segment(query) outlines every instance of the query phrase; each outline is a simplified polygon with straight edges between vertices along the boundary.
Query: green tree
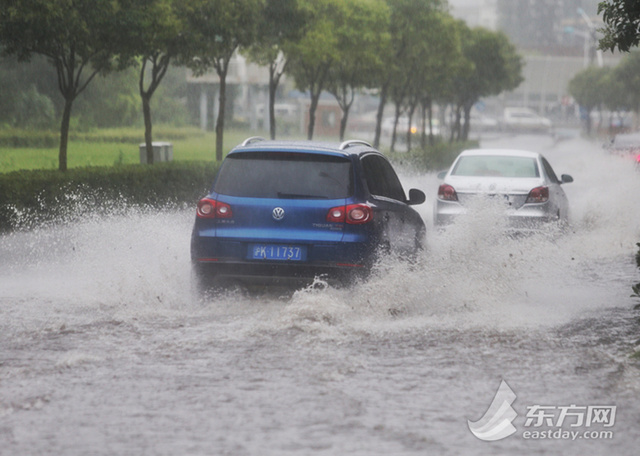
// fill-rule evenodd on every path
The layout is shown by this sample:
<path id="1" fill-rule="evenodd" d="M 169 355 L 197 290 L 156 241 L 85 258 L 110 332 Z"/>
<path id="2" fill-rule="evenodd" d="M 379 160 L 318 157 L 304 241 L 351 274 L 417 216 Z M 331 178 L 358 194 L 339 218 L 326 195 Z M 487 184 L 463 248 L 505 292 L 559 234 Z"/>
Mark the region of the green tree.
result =
<path id="1" fill-rule="evenodd" d="M 585 69 L 574 76 L 569 82 L 568 88 L 569 93 L 584 110 L 586 114 L 585 127 L 587 134 L 591 134 L 592 128 L 592 122 L 591 115 L 594 109 L 601 106 L 606 102 L 607 96 L 607 84 L 611 69 L 606 67 L 594 67 L 592 66 Z"/>
<path id="2" fill-rule="evenodd" d="M 140 100 L 137 88 L 137 70 L 131 67 L 117 72 L 113 72 L 98 78 L 92 83 L 74 103 L 72 122 L 77 128 L 85 129 L 96 128 L 106 128 L 124 126 L 141 126 L 140 111 Z"/>
<path id="3" fill-rule="evenodd" d="M 430 44 L 423 41 L 423 33 L 429 17 L 435 12 L 445 10 L 446 3 L 441 0 L 386 0 L 390 11 L 389 28 L 390 41 L 387 50 L 382 53 L 383 63 L 380 71 L 371 73 L 376 81 L 375 85 L 379 92 L 379 102 L 375 129 L 374 146 L 379 147 L 384 110 L 390 97 L 396 104 L 396 118 L 392 135 L 392 145 L 395 144 L 397 120 L 403 111 L 403 106 L 407 92 L 409 80 L 419 63 L 415 58 L 418 53 L 415 49 L 422 49 Z"/>
<path id="4" fill-rule="evenodd" d="M 22 128 L 26 127 L 47 128 L 54 128 L 57 118 L 56 114 L 57 108 L 55 101 L 60 100 L 59 91 L 55 83 L 56 77 L 54 70 L 43 57 L 36 56 L 29 62 L 18 62 L 14 56 L 0 58 L 0 125 L 4 124 Z M 26 115 L 23 109 L 29 105 L 33 106 Z M 31 100 L 35 104 L 42 104 L 42 107 L 36 107 L 26 100 Z M 40 97 L 46 97 L 47 101 Z M 26 92 L 30 94 L 25 97 Z"/>
<path id="5" fill-rule="evenodd" d="M 427 135 L 430 143 L 434 144 L 433 129 L 433 101 L 444 97 L 451 77 L 458 69 L 463 59 L 460 38 L 455 20 L 446 12 L 434 11 L 424 17 L 424 26 L 420 31 L 423 45 L 416 46 L 414 59 L 417 63 L 416 70 L 412 73 L 411 81 L 409 85 L 411 95 L 409 99 L 410 103 L 408 110 L 412 121 L 416 107 L 420 106 L 422 122 L 420 139 L 422 148 L 426 147 Z M 407 132 L 407 148 L 411 148 L 411 132 Z"/>
<path id="6" fill-rule="evenodd" d="M 309 140 L 313 139 L 316 112 L 321 93 L 327 86 L 329 70 L 340 54 L 338 37 L 334 32 L 345 26 L 345 20 L 347 12 L 347 4 L 341 0 L 301 0 L 300 6 L 308 20 L 303 36 L 299 40 L 289 43 L 285 49 L 285 54 L 291 62 L 289 72 L 293 77 L 298 88 L 302 91 L 309 91 L 310 96 L 309 121 L 307 136 Z"/>
<path id="7" fill-rule="evenodd" d="M 55 68 L 58 78 L 59 89 L 65 101 L 60 130 L 59 169 L 64 172 L 67 168 L 67 151 L 69 127 L 73 102 L 98 73 L 110 71 L 112 64 L 111 59 L 115 53 L 118 43 L 116 21 L 116 4 L 110 0 L 76 0 L 72 2 L 68 0 L 0 0 L 0 44 L 5 55 L 15 55 L 21 60 L 29 60 L 34 54 L 45 56 Z"/>
<path id="8" fill-rule="evenodd" d="M 145 130 L 146 160 L 148 164 L 153 164 L 151 100 L 166 74 L 171 64 L 184 49 L 187 44 L 184 32 L 184 24 L 176 10 L 179 2 L 175 0 L 118 0 L 120 5 L 119 16 L 124 44 L 121 49 L 121 56 L 123 60 L 128 59 L 128 63 L 135 63 L 139 65 L 138 78 L 138 91 L 141 99 Z"/>
<path id="9" fill-rule="evenodd" d="M 51 99 L 40 93 L 33 84 L 28 90 L 24 90 L 19 92 L 15 106 L 15 124 L 22 127 L 47 128 L 51 126 L 55 116 L 55 110 Z"/>
<path id="10" fill-rule="evenodd" d="M 384 0 L 353 0 L 346 3 L 345 20 L 340 22 L 343 26 L 334 30 L 338 43 L 337 47 L 339 54 L 330 68 L 328 76 L 327 88 L 335 97 L 343 113 L 340 124 L 340 141 L 344 140 L 349 114 L 351 108 L 355 98 L 355 93 L 361 88 L 374 86 L 375 79 L 371 76 L 380 71 L 385 61 L 381 57 L 388 48 L 391 34 L 388 33 L 390 13 Z"/>
<path id="11" fill-rule="evenodd" d="M 184 37 L 189 46 L 179 60 L 193 70 L 196 75 L 202 75 L 212 68 L 216 71 L 219 78 L 219 108 L 216 124 L 216 141 L 215 152 L 217 161 L 222 161 L 224 126 L 227 90 L 226 81 L 231 61 L 236 51 L 241 47 L 249 47 L 255 42 L 257 35 L 257 29 L 262 8 L 263 0 L 185 0 L 177 2 L 180 6 L 180 15 L 185 21 Z"/>
<path id="12" fill-rule="evenodd" d="M 605 27 L 601 30 L 604 34 L 600 41 L 600 49 L 607 49 L 612 51 L 616 48 L 623 52 L 627 52 L 633 47 L 637 46 L 640 41 L 640 2 L 633 0 L 606 0 L 600 2 L 598 8 L 598 14 L 602 14 Z"/>
<path id="13" fill-rule="evenodd" d="M 271 139 L 276 139 L 275 97 L 282 77 L 288 69 L 289 61 L 283 51 L 287 44 L 301 37 L 306 21 L 305 14 L 299 6 L 299 0 L 266 0 L 258 25 L 257 40 L 245 50 L 249 60 L 268 67 L 269 75 L 269 113 L 270 135 Z"/>
<path id="14" fill-rule="evenodd" d="M 516 49 L 502 32 L 494 32 L 480 27 L 471 29 L 459 22 L 462 41 L 462 49 L 464 57 L 467 61 L 467 65 L 462 65 L 453 79 L 455 90 L 453 97 L 456 108 L 456 125 L 458 140 L 467 140 L 470 127 L 470 115 L 473 105 L 482 97 L 497 95 L 503 92 L 517 88 L 523 80 L 522 73 L 522 60 Z M 464 115 L 464 125 L 461 129 L 460 120 L 461 114 Z"/>
<path id="15" fill-rule="evenodd" d="M 614 69 L 613 77 L 622 84 L 623 90 L 627 98 L 627 105 L 636 115 L 636 128 L 640 127 L 640 122 L 638 118 L 640 115 L 640 51 L 633 51 L 626 55 Z"/>

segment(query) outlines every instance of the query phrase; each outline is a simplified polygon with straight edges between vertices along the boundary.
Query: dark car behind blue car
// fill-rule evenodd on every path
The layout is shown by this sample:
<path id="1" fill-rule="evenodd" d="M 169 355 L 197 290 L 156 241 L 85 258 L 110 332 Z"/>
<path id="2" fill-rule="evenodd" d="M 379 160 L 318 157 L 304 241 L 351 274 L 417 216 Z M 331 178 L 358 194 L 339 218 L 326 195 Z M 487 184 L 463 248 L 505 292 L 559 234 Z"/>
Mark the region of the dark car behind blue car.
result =
<path id="1" fill-rule="evenodd" d="M 420 216 L 410 205 L 423 203 L 425 199 L 423 191 L 412 189 L 408 200 L 394 170 L 385 157 L 363 141 L 350 141 L 335 145 L 312 142 L 269 141 L 251 137 L 227 155 L 219 171 L 211 192 L 199 202 L 191 242 L 191 258 L 196 275 L 201 282 L 208 283 L 215 279 L 224 283 L 225 279 L 279 283 L 283 281 L 309 281 L 318 276 L 347 281 L 354 276 L 366 276 L 381 251 L 390 251 L 410 258 L 421 248 L 425 233 L 425 226 Z"/>

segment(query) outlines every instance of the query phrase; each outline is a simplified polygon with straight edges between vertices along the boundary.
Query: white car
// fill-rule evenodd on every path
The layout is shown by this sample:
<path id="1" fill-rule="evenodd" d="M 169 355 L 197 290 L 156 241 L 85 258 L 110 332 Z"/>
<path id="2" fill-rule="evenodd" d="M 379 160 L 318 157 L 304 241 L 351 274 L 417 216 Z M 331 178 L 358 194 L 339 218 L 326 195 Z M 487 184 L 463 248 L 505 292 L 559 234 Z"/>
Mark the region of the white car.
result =
<path id="1" fill-rule="evenodd" d="M 552 123 L 550 119 L 541 116 L 529 108 L 509 107 L 504 109 L 503 119 L 502 124 L 504 129 L 508 131 L 521 132 L 546 132 L 550 131 L 552 127 Z"/>
<path id="2" fill-rule="evenodd" d="M 465 205 L 474 198 L 483 197 L 495 198 L 503 203 L 512 225 L 518 228 L 539 227 L 541 222 L 564 221 L 568 219 L 569 205 L 562 184 L 574 181 L 570 175 L 562 175 L 559 180 L 549 163 L 540 153 L 517 150 L 487 149 L 465 150 L 458 156 L 449 170 L 439 175 L 444 181 L 439 188 L 434 210 L 434 221 L 436 225 L 446 225 L 467 212 Z"/>

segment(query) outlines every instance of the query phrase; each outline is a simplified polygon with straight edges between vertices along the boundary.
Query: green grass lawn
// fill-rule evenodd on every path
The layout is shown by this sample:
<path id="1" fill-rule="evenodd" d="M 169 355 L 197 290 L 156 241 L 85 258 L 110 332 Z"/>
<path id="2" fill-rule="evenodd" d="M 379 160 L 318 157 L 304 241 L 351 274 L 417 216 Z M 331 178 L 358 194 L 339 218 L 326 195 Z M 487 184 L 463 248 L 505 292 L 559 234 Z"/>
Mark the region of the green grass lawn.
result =
<path id="1" fill-rule="evenodd" d="M 69 168 L 92 166 L 112 166 L 118 164 L 130 164 L 139 163 L 139 145 L 132 143 L 110 142 L 106 140 L 102 142 L 86 141 L 70 141 L 67 154 Z M 41 169 L 58 169 L 58 146 L 50 148 L 22 148 L 0 147 L 0 172 L 4 173 L 18 170 Z M 173 154 L 174 160 L 215 160 L 215 133 L 211 132 L 204 133 L 194 129 L 185 129 L 184 139 L 169 140 L 173 145 Z M 224 135 L 224 154 L 236 145 L 243 141 L 246 137 L 266 134 L 262 132 L 254 132 L 239 130 L 227 130 Z M 163 141 L 162 130 L 158 129 L 154 136 L 154 141 Z M 132 129 L 128 132 L 136 136 L 138 132 L 143 143 L 144 131 Z M 109 137 L 110 132 L 105 129 L 105 138 Z"/>

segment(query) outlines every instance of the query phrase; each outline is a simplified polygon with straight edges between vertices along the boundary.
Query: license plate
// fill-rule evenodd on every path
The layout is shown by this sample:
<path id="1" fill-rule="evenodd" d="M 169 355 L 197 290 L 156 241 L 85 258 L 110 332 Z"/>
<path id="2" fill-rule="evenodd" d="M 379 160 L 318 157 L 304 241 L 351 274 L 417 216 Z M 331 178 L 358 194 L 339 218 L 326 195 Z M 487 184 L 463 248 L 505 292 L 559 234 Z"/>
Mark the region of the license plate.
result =
<path id="1" fill-rule="evenodd" d="M 266 260 L 291 261 L 300 261 L 304 260 L 305 254 L 306 252 L 304 247 L 300 246 L 265 244 L 253 244 L 249 246 L 249 258 L 253 259 Z"/>

